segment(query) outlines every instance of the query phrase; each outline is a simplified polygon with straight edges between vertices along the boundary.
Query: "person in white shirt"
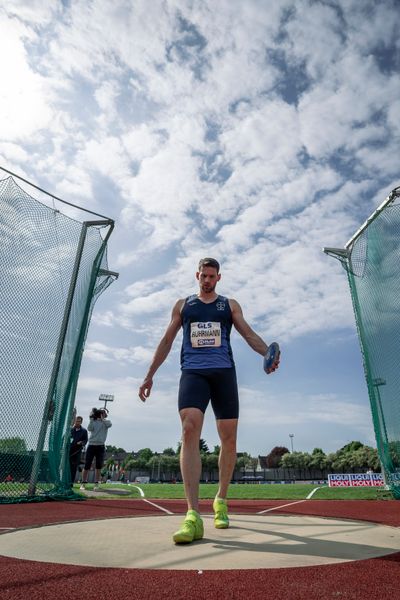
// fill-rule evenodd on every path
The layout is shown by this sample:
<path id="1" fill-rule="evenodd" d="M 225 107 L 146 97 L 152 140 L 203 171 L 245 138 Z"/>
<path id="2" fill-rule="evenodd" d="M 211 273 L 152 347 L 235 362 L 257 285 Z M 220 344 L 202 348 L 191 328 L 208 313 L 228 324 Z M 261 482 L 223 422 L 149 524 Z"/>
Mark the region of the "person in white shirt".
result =
<path id="1" fill-rule="evenodd" d="M 90 417 L 90 421 L 88 427 L 89 437 L 88 446 L 86 451 L 85 464 L 82 476 L 82 481 L 81 490 L 85 490 L 88 479 L 88 475 L 94 458 L 95 460 L 95 485 L 92 491 L 99 491 L 101 482 L 101 470 L 104 464 L 105 446 L 108 430 L 112 425 L 111 421 L 107 419 L 108 413 L 106 408 L 101 409 L 93 408 Z"/>

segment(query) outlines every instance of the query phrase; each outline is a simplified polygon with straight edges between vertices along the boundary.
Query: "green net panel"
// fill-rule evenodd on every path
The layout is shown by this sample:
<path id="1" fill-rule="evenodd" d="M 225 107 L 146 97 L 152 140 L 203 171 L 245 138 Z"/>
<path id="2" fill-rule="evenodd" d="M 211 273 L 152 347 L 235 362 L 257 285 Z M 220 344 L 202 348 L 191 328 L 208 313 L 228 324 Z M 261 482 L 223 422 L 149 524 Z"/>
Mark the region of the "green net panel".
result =
<path id="1" fill-rule="evenodd" d="M 91 314 L 96 299 L 118 274 L 108 272 L 106 252 L 108 238 L 114 225 L 112 220 L 93 220 L 81 222 L 32 197 L 18 185 L 11 176 L 0 181 L 0 369 L 0 503 L 28 501 L 55 498 L 72 498 L 69 463 L 69 433 L 73 416 L 75 395 L 83 350 Z"/>
<path id="2" fill-rule="evenodd" d="M 396 498 L 400 500 L 400 188 L 396 188 L 346 245 L 344 250 L 324 248 L 325 252 L 340 259 L 347 273 L 363 359 L 377 446 L 386 482 Z"/>

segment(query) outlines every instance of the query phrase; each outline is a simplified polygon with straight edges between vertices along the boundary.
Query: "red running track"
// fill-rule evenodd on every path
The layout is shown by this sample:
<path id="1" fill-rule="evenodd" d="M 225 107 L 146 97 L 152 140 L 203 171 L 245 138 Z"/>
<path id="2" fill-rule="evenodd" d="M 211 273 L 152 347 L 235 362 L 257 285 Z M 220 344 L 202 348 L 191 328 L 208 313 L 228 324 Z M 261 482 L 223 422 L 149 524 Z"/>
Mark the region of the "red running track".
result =
<path id="1" fill-rule="evenodd" d="M 0 557 L 0 600 L 62 600 L 79 598 L 83 600 L 157 600 L 161 599 L 182 600 L 384 600 L 400 600 L 400 552 L 382 558 L 311 567 L 249 570 L 204 571 L 201 575 L 197 571 L 131 570 L 60 565 Z M 141 500 L 90 500 L 73 502 L 55 502 L 0 506 L 0 528 L 4 533 L 9 528 L 23 528 L 61 522 L 95 519 L 159 515 L 159 509 Z M 310 500 L 300 503 L 280 501 L 232 501 L 229 506 L 232 513 L 251 514 L 273 508 L 276 513 L 309 515 L 362 520 L 400 527 L 400 505 L 398 501 L 326 501 Z M 185 503 L 181 500 L 154 500 L 153 502 L 175 513 L 185 513 Z M 202 501 L 202 511 L 211 514 L 211 501 Z"/>

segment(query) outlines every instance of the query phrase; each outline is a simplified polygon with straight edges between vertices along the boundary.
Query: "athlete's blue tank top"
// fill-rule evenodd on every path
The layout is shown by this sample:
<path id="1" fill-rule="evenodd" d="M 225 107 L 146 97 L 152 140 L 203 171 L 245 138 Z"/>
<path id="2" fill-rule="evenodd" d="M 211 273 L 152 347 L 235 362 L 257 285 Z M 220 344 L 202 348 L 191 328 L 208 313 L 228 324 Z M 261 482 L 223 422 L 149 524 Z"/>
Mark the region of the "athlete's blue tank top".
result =
<path id="1" fill-rule="evenodd" d="M 230 338 L 230 334 L 232 326 L 232 315 L 228 299 L 222 296 L 218 296 L 215 301 L 207 304 L 201 301 L 195 294 L 186 299 L 181 312 L 183 332 L 183 337 L 181 353 L 181 369 L 190 369 L 230 368 L 234 366 Z"/>

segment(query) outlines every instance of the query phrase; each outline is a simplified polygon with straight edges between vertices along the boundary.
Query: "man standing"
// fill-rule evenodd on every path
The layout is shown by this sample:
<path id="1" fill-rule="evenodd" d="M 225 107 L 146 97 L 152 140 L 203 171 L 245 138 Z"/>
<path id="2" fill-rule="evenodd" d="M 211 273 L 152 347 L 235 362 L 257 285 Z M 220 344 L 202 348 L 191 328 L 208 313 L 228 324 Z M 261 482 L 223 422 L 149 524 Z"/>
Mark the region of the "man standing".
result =
<path id="1" fill-rule="evenodd" d="M 101 471 L 104 465 L 105 443 L 109 429 L 112 425 L 111 421 L 107 419 L 108 413 L 107 409 L 101 409 L 93 408 L 90 417 L 90 421 L 88 427 L 90 434 L 88 446 L 86 454 L 82 480 L 81 490 L 85 490 L 89 472 L 94 458 L 95 460 L 95 484 L 92 491 L 99 491 L 101 482 Z"/>
<path id="2" fill-rule="evenodd" d="M 217 429 L 221 443 L 219 459 L 219 490 L 213 503 L 215 528 L 229 528 L 229 523 L 226 496 L 236 462 L 236 446 L 239 406 L 236 376 L 230 341 L 232 324 L 255 352 L 264 357 L 269 347 L 252 329 L 245 320 L 240 305 L 234 300 L 219 296 L 214 290 L 221 277 L 219 262 L 212 258 L 205 258 L 200 261 L 196 277 L 199 283 L 199 293 L 177 301 L 173 308 L 170 322 L 157 348 L 146 376 L 139 390 L 139 397 L 144 402 L 150 396 L 154 375 L 169 353 L 178 331 L 183 327 L 183 338 L 181 356 L 181 374 L 178 403 L 182 427 L 182 442 L 180 462 L 188 510 L 186 517 L 181 527 L 173 536 L 174 543 L 188 543 L 203 537 L 203 523 L 199 513 L 199 482 L 201 475 L 201 462 L 199 444 L 205 411 L 210 400 L 216 419 Z M 274 372 L 279 367 L 279 355 L 268 372 Z"/>
<path id="3" fill-rule="evenodd" d="M 69 455 L 71 479 L 71 487 L 75 480 L 77 470 L 80 464 L 81 459 L 82 451 L 86 444 L 88 440 L 88 434 L 86 429 L 82 427 L 83 420 L 81 416 L 77 416 L 75 419 L 74 425 L 71 429 L 70 440 L 70 450 Z"/>

